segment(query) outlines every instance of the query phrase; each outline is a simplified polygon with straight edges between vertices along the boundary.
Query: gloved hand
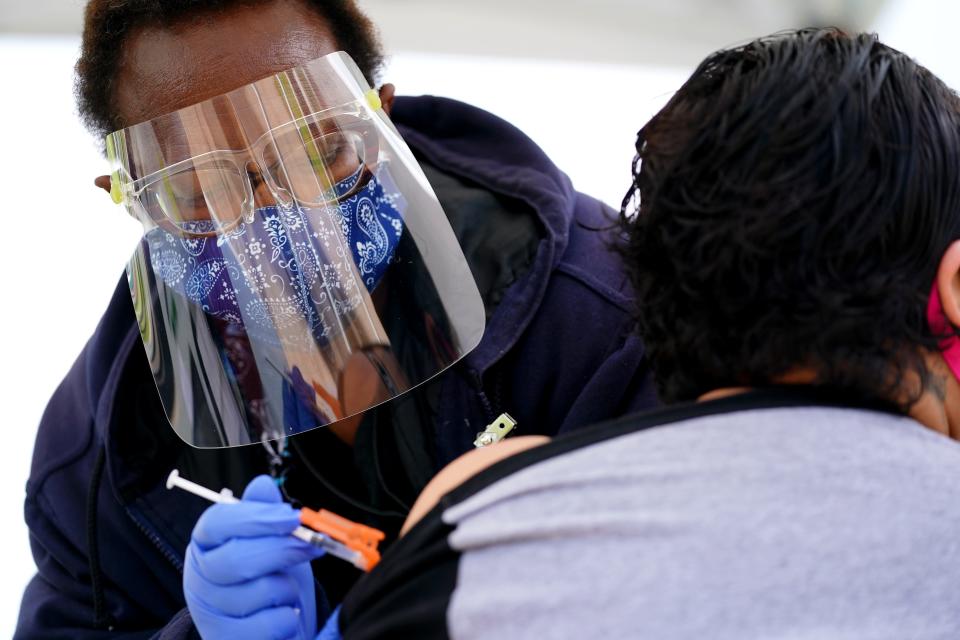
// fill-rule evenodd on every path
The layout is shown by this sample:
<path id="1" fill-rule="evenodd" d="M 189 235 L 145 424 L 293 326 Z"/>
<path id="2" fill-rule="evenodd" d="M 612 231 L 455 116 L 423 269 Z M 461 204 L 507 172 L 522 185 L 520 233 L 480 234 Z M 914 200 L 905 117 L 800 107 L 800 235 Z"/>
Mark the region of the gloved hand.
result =
<path id="1" fill-rule="evenodd" d="M 298 640 L 312 639 L 317 630 L 314 580 L 309 561 L 324 554 L 322 550 L 289 535 L 299 524 L 299 513 L 284 501 L 270 476 L 258 476 L 247 486 L 241 502 L 234 504 L 216 504 L 207 509 L 195 525 L 186 555 L 183 582 L 184 595 L 194 623 L 203 638 L 237 640 L 253 639 Z"/>
<path id="2" fill-rule="evenodd" d="M 339 620 L 340 606 L 338 606 L 328 618 L 324 626 L 317 635 L 315 640 L 342 640 L 342 636 L 339 627 Z"/>

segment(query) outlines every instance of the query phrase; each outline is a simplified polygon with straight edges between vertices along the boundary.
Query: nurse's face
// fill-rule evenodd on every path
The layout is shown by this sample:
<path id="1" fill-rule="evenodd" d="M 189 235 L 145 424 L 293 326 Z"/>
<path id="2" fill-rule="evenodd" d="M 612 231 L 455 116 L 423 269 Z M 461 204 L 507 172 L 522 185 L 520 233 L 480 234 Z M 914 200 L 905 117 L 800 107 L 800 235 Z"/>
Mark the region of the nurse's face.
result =
<path id="1" fill-rule="evenodd" d="M 227 92 L 241 86 L 339 50 L 339 46 L 327 21 L 301 0 L 274 0 L 269 2 L 201 15 L 167 27 L 152 26 L 134 30 L 125 42 L 123 56 L 115 81 L 114 103 L 125 127 L 142 122 Z M 393 96 L 393 85 L 384 85 L 380 92 L 384 108 L 389 112 Z M 109 176 L 100 176 L 94 182 L 109 193 Z"/>

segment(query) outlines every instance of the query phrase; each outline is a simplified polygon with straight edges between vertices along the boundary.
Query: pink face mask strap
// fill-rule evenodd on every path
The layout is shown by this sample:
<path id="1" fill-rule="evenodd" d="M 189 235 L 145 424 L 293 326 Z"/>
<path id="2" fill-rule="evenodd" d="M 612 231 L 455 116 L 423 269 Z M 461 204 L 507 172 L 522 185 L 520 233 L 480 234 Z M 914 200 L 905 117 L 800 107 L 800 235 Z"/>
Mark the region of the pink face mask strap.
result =
<path id="1" fill-rule="evenodd" d="M 932 288 L 927 307 L 927 320 L 932 332 L 936 335 L 945 335 L 953 331 L 943 310 L 936 282 Z M 950 336 L 941 340 L 939 347 L 944 359 L 959 382 L 960 380 L 960 339 L 956 336 Z"/>

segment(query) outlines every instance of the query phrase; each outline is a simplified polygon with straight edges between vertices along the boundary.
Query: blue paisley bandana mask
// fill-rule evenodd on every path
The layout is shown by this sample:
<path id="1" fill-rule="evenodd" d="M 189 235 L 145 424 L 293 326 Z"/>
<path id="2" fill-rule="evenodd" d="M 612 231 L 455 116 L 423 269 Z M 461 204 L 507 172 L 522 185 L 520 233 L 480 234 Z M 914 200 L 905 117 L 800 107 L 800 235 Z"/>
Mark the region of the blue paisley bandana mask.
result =
<path id="1" fill-rule="evenodd" d="M 146 234 L 153 272 L 168 286 L 198 304 L 208 315 L 237 324 L 283 325 L 285 319 L 304 318 L 321 333 L 325 333 L 325 325 L 308 293 L 319 278 L 337 279 L 329 274 L 335 267 L 322 263 L 342 257 L 343 247 L 347 246 L 363 283 L 368 291 L 373 291 L 382 279 L 394 255 L 404 228 L 403 217 L 406 203 L 385 167 L 381 166 L 364 187 L 345 200 L 320 208 L 281 205 L 264 207 L 255 210 L 251 221 L 243 222 L 224 235 L 201 237 L 179 237 L 157 227 Z M 359 303 L 359 295 L 346 292 L 335 304 L 337 314 L 348 312 Z M 362 169 L 333 187 L 339 197 L 349 193 L 364 174 Z"/>

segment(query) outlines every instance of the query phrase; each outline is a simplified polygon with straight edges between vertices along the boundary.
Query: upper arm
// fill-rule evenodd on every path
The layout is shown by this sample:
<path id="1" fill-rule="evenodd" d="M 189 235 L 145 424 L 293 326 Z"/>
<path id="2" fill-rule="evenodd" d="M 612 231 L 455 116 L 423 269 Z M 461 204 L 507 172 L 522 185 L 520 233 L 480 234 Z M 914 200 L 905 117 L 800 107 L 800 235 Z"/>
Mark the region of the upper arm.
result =
<path id="1" fill-rule="evenodd" d="M 546 436 L 521 436 L 504 440 L 494 445 L 473 450 L 461 456 L 442 469 L 426 486 L 414 504 L 401 530 L 402 536 L 428 513 L 438 502 L 445 495 L 468 479 L 499 461 L 523 451 L 550 442 Z"/>
<path id="2" fill-rule="evenodd" d="M 456 584 L 460 553 L 450 545 L 449 538 L 454 526 L 446 523 L 440 510 L 434 508 L 448 494 L 476 474 L 509 457 L 547 442 L 548 438 L 541 436 L 511 437 L 494 445 L 469 452 L 448 465 L 431 481 L 414 506 L 403 529 L 405 535 L 388 550 L 382 562 L 356 584 L 343 602 L 339 619 L 339 629 L 344 638 L 398 637 L 448 638 L 446 614 Z"/>

